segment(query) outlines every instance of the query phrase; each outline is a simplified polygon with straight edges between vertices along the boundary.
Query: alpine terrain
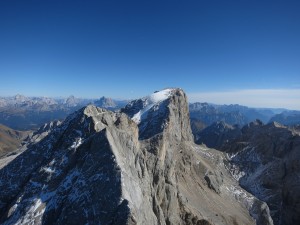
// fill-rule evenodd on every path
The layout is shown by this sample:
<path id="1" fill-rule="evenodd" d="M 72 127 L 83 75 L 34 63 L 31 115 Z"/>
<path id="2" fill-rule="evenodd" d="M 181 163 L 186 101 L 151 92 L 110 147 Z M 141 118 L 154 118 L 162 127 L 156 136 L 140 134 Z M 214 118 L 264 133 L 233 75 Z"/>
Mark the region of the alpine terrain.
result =
<path id="1" fill-rule="evenodd" d="M 228 165 L 233 175 L 239 182 L 241 186 L 254 195 L 268 204 L 274 223 L 279 225 L 294 224 L 300 224 L 300 206 L 300 180 L 299 167 L 300 155 L 299 151 L 300 147 L 300 134 L 299 125 L 290 127 L 282 125 L 276 122 L 265 124 L 261 120 L 257 120 L 248 124 L 241 128 L 237 126 L 232 126 L 223 122 L 217 122 L 206 128 L 202 132 L 198 133 L 198 142 L 220 150 L 226 153 L 230 162 Z"/>
<path id="2" fill-rule="evenodd" d="M 231 162 L 232 173 L 237 177 L 242 187 L 253 194 L 260 199 L 266 202 L 270 208 L 274 224 L 285 225 L 300 224 L 300 145 L 300 135 L 299 128 L 290 128 L 274 122 L 265 125 L 260 121 L 255 121 L 243 127 L 240 134 L 234 139 L 228 142 L 222 147 L 223 151 L 227 152 Z"/>
<path id="3" fill-rule="evenodd" d="M 186 94 L 180 89 L 164 89 L 143 98 L 129 102 L 120 112 L 114 112 L 91 105 L 82 108 L 67 117 L 62 123 L 56 122 L 43 127 L 33 135 L 14 157 L 0 159 L 0 163 L 3 167 L 0 171 L 0 224 L 6 224 L 147 224 L 151 225 L 192 224 L 202 225 L 225 224 L 257 224 L 264 225 L 273 224 L 268 205 L 240 187 L 230 172 L 232 168 L 226 153 L 195 144 L 190 125 L 189 110 Z"/>

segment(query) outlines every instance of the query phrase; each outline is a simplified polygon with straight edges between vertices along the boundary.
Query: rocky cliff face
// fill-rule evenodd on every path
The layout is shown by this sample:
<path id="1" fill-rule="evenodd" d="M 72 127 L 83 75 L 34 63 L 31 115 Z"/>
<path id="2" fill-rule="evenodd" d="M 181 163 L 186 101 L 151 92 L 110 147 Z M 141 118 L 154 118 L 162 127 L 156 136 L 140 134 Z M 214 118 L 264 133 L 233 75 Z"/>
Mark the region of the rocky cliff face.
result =
<path id="1" fill-rule="evenodd" d="M 194 144 L 190 126 L 187 99 L 185 93 L 180 89 L 167 89 L 130 103 L 119 114 L 93 106 L 88 106 L 69 116 L 61 125 L 55 126 L 49 134 L 33 145 L 0 170 L 0 223 L 5 224 L 157 224 L 163 225 L 176 224 L 195 224 L 199 225 L 226 224 L 255 224 L 255 217 L 257 224 L 273 224 L 269 214 L 268 206 L 241 188 L 226 169 L 226 159 L 223 153 Z"/>
<path id="2" fill-rule="evenodd" d="M 268 203 L 274 223 L 278 225 L 285 225 L 300 224 L 300 175 L 299 171 L 300 165 L 300 138 L 299 133 L 296 128 L 291 129 L 275 122 L 265 125 L 261 121 L 256 121 L 249 124 L 242 129 L 242 134 L 232 141 L 223 146 L 223 150 L 227 152 L 228 156 L 231 160 L 231 166 L 232 172 L 240 182 L 241 186 L 262 200 Z"/>

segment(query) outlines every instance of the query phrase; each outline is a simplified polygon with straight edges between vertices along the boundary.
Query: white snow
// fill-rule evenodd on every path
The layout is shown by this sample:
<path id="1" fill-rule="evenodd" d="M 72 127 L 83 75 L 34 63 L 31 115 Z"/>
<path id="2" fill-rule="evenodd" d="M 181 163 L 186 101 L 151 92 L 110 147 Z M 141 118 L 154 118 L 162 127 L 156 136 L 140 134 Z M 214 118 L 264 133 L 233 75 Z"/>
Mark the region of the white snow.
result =
<path id="1" fill-rule="evenodd" d="M 169 98 L 173 89 L 164 89 L 164 90 L 157 92 L 154 93 L 149 96 L 148 96 L 150 100 L 154 103 L 157 103 L 165 100 L 168 99 L 168 96 Z"/>
<path id="2" fill-rule="evenodd" d="M 171 96 L 172 92 L 173 89 L 164 89 L 164 90 L 156 92 L 150 95 L 143 98 L 143 100 L 145 103 L 144 108 L 142 109 L 138 112 L 132 117 L 133 121 L 135 121 L 138 125 L 141 121 L 142 116 L 146 114 L 153 106 L 157 105 L 163 101 L 167 99 Z"/>
<path id="3" fill-rule="evenodd" d="M 26 208 L 26 214 L 18 219 L 15 224 L 21 225 L 22 224 L 40 224 L 42 221 L 42 216 L 45 210 L 45 207 L 43 202 L 38 198 L 34 198 L 31 200 L 31 204 L 30 206 Z"/>
<path id="4" fill-rule="evenodd" d="M 51 167 L 44 167 L 41 169 L 47 173 L 51 174 L 55 172 L 55 169 Z"/>
<path id="5" fill-rule="evenodd" d="M 72 148 L 76 149 L 77 148 L 82 144 L 82 138 L 77 139 L 75 142 L 74 141 L 71 147 Z"/>

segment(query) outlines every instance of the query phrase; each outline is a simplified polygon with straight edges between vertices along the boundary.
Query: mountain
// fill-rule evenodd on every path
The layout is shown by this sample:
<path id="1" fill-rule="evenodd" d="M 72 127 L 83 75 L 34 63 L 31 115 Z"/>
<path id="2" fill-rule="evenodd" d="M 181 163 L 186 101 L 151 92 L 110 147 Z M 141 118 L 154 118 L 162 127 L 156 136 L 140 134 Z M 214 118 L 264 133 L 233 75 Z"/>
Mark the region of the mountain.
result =
<path id="1" fill-rule="evenodd" d="M 218 105 L 214 105 L 206 103 L 193 103 L 189 105 L 190 109 L 190 117 L 201 121 L 208 126 L 215 122 L 219 121 L 223 121 L 227 123 L 232 125 L 236 124 L 241 125 L 246 124 L 248 120 L 247 119 L 241 112 L 237 111 L 223 111 Z"/>
<path id="2" fill-rule="evenodd" d="M 0 157 L 15 150 L 20 146 L 22 142 L 30 133 L 29 131 L 20 131 L 14 130 L 1 124 L 0 125 Z"/>
<path id="3" fill-rule="evenodd" d="M 296 111 L 294 110 L 292 111 L 285 111 L 279 114 L 277 114 L 270 119 L 270 122 L 274 122 L 275 121 L 285 125 L 295 125 L 300 124 L 300 111 Z"/>
<path id="4" fill-rule="evenodd" d="M 66 100 L 65 98 L 64 104 L 68 107 L 74 107 L 78 106 L 78 105 L 82 107 L 82 105 L 88 104 L 89 103 L 88 101 L 77 98 L 74 96 L 73 95 L 69 96 Z"/>
<path id="5" fill-rule="evenodd" d="M 22 134 L 22 141 L 19 145 L 14 148 L 11 148 L 9 152 L 0 156 L 0 169 L 7 165 L 8 164 L 18 156 L 29 148 L 30 148 L 34 145 L 39 142 L 59 126 L 62 123 L 59 121 L 54 121 L 47 123 L 42 126 L 37 130 L 33 132 L 31 131 L 24 132 L 22 131 L 15 131 Z"/>
<path id="6" fill-rule="evenodd" d="M 198 137 L 197 142 L 206 144 L 209 147 L 220 149 L 226 153 L 230 162 L 228 168 L 230 168 L 232 174 L 238 180 L 242 187 L 260 199 L 266 202 L 270 208 L 274 224 L 280 225 L 293 224 L 300 224 L 299 212 L 300 196 L 300 180 L 299 167 L 300 155 L 299 151 L 300 147 L 300 132 L 299 125 L 291 127 L 284 126 L 276 122 L 272 122 L 266 125 L 261 121 L 257 120 L 246 125 L 242 128 L 234 127 L 223 122 L 217 122 L 197 133 Z"/>
<path id="7" fill-rule="evenodd" d="M 129 103 L 118 113 L 90 105 L 79 110 L 67 117 L 62 123 L 52 126 L 49 133 L 40 140 L 27 146 L 25 150 L 3 167 L 0 171 L 0 223 L 5 224 L 147 224 L 195 224 L 199 225 L 228 224 L 256 224 L 273 224 L 267 205 L 240 187 L 226 168 L 229 163 L 223 153 L 194 143 L 190 125 L 189 112 L 186 94 L 180 89 L 166 89 Z"/>
<path id="8" fill-rule="evenodd" d="M 73 96 L 66 98 L 58 98 L 56 99 L 44 97 L 28 97 L 21 95 L 17 95 L 13 97 L 0 97 L 0 123 L 5 125 L 14 129 L 23 130 L 34 130 L 38 128 L 44 124 L 54 120 L 62 120 L 66 118 L 69 114 L 74 112 L 79 109 L 89 104 L 95 104 L 100 106 L 103 108 L 108 108 L 112 110 L 118 109 L 122 107 L 126 104 L 125 101 L 115 101 L 111 99 L 103 97 L 99 100 L 89 99 L 85 99 L 77 98 Z"/>
<path id="9" fill-rule="evenodd" d="M 103 96 L 104 97 L 102 97 L 94 103 L 97 107 L 106 108 L 114 108 L 118 105 L 114 102 L 114 100 L 110 98 L 107 98 Z"/>
<path id="10" fill-rule="evenodd" d="M 208 126 L 207 125 L 203 123 L 203 122 L 199 120 L 194 118 L 190 118 L 190 120 L 192 132 L 194 136 L 195 141 L 199 139 L 199 138 L 198 134 L 204 129 Z"/>
<path id="11" fill-rule="evenodd" d="M 228 124 L 232 125 L 236 125 L 242 126 L 256 119 L 262 120 L 264 122 L 268 122 L 272 116 L 274 116 L 277 111 L 281 109 L 263 109 L 251 108 L 235 104 L 236 105 L 220 105 L 205 103 L 191 103 L 189 106 L 190 110 L 190 114 L 191 118 L 201 121 L 208 126 L 216 122 L 222 121 Z"/>
<path id="12" fill-rule="evenodd" d="M 197 133 L 196 134 L 195 142 L 199 144 L 204 143 L 207 147 L 212 148 L 221 149 L 222 147 L 225 143 L 235 139 L 235 138 L 241 134 L 241 129 L 239 126 L 235 125 L 233 126 L 226 123 L 222 121 L 218 122 L 216 122 L 202 130 Z"/>
<path id="13" fill-rule="evenodd" d="M 226 143 L 222 148 L 229 156 L 232 174 L 237 178 L 242 187 L 260 199 L 266 202 L 270 208 L 272 217 L 275 225 L 285 225 L 300 224 L 300 150 L 300 133 L 297 127 L 290 128 L 274 122 L 265 125 L 260 121 L 255 121 L 243 127 L 240 134 L 233 140 Z"/>
<path id="14" fill-rule="evenodd" d="M 51 98 L 41 97 L 26 97 L 21 95 L 17 95 L 12 97 L 1 98 L 0 113 L 0 123 L 1 123 L 14 129 L 23 130 L 33 130 L 38 128 L 43 124 L 51 121 L 57 119 L 64 119 L 67 115 L 83 106 L 88 103 L 85 101 L 79 102 L 79 100 L 74 97 L 71 97 L 65 100 L 56 100 Z"/>
<path id="15" fill-rule="evenodd" d="M 98 107 L 99 107 L 111 110 L 116 110 L 121 108 L 125 106 L 128 102 L 127 100 L 114 100 L 114 99 L 103 96 L 98 100 L 94 101 L 94 105 Z"/>

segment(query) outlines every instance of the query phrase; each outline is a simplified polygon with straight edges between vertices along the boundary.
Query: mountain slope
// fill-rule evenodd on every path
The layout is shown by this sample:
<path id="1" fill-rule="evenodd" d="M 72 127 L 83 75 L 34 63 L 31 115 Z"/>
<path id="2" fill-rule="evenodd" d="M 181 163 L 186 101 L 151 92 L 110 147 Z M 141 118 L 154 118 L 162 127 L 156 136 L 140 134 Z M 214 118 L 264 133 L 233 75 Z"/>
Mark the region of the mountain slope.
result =
<path id="1" fill-rule="evenodd" d="M 17 149 L 20 145 L 23 139 L 27 137 L 30 132 L 22 131 L 17 131 L 5 126 L 1 124 L 0 125 L 0 157 L 8 153 Z"/>
<path id="2" fill-rule="evenodd" d="M 241 130 L 242 134 L 235 139 L 223 146 L 223 150 L 227 152 L 231 162 L 231 168 L 232 172 L 236 177 L 244 188 L 263 201 L 267 202 L 270 208 L 272 217 L 275 225 L 291 225 L 300 223 L 300 175 L 299 171 L 300 165 L 300 140 L 299 131 L 295 128 L 291 129 L 275 122 L 265 125 L 261 122 L 255 121 L 246 126 Z"/>
<path id="3" fill-rule="evenodd" d="M 125 106 L 129 102 L 125 100 L 114 100 L 114 99 L 103 96 L 98 100 L 94 101 L 93 103 L 95 106 L 111 110 L 113 111 L 114 110 L 119 109 Z"/>
<path id="4" fill-rule="evenodd" d="M 224 143 L 228 142 L 233 140 L 241 134 L 241 129 L 237 126 L 232 126 L 222 121 L 220 122 L 216 122 L 202 130 L 197 132 L 196 135 L 195 142 L 199 144 L 202 143 L 206 145 L 207 147 L 212 148 L 221 149 Z"/>
<path id="5" fill-rule="evenodd" d="M 226 169 L 224 163 L 225 157 L 223 153 L 194 144 L 191 132 L 187 99 L 185 93 L 180 89 L 168 89 L 129 103 L 123 110 L 133 119 L 131 119 L 124 113 L 116 113 L 93 106 L 88 106 L 69 116 L 62 124 L 57 126 L 44 138 L 31 146 L 7 165 L 0 170 L 0 220 L 2 224 L 132 224 L 232 224 L 255 224 L 254 219 L 250 217 L 249 212 L 256 219 L 258 224 L 272 224 L 267 205 L 239 187 Z"/>
<path id="6" fill-rule="evenodd" d="M 300 124 L 300 111 L 284 111 L 283 113 L 277 114 L 270 119 L 270 122 L 278 122 L 285 125 L 295 125 Z"/>

